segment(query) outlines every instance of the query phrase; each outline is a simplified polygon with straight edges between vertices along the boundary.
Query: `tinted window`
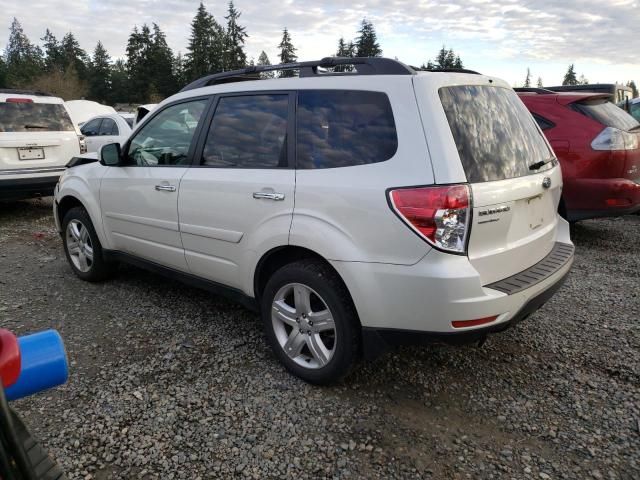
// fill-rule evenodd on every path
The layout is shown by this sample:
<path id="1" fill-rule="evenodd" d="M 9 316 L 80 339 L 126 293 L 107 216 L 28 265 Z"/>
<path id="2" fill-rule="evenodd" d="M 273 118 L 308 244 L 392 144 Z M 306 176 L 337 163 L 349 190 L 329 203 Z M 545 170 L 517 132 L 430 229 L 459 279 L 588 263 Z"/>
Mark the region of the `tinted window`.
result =
<path id="1" fill-rule="evenodd" d="M 99 135 L 119 135 L 118 130 L 116 122 L 110 118 L 104 118 L 100 128 Z"/>
<path id="2" fill-rule="evenodd" d="M 638 121 L 619 107 L 609 102 L 605 99 L 596 99 L 573 104 L 574 108 L 580 112 L 605 126 L 615 128 L 626 131 L 638 126 Z"/>
<path id="3" fill-rule="evenodd" d="M 298 95 L 297 126 L 297 168 L 306 169 L 344 167 L 380 162 L 390 159 L 396 152 L 398 143 L 393 114 L 387 95 L 379 92 L 353 91 L 300 91 Z"/>
<path id="4" fill-rule="evenodd" d="M 75 129 L 67 112 L 62 104 L 0 102 L 0 132 L 27 132 L 50 131 L 74 131 Z"/>
<path id="5" fill-rule="evenodd" d="M 640 102 L 633 104 L 630 107 L 631 114 L 636 120 L 640 122 Z"/>
<path id="6" fill-rule="evenodd" d="M 81 127 L 81 133 L 86 136 L 94 136 L 98 135 L 98 134 L 102 120 L 100 117 L 96 119 L 92 120 Z"/>
<path id="7" fill-rule="evenodd" d="M 546 130 L 551 128 L 555 126 L 555 124 L 548 120 L 536 114 L 532 114 L 537 124 L 539 125 L 542 130 Z"/>
<path id="8" fill-rule="evenodd" d="M 201 164 L 207 166 L 233 168 L 271 168 L 287 166 L 287 144 L 288 94 L 266 94 L 260 95 L 225 97 L 221 98 L 217 106 L 204 148 Z"/>
<path id="9" fill-rule="evenodd" d="M 553 154 L 538 130 L 531 115 L 514 91 L 504 88 L 484 86 L 453 86 L 439 89 L 439 93 L 468 182 L 474 183 L 506 179 L 543 171 L 551 167 L 551 163 L 533 172 L 527 167 L 534 163 L 552 158 Z"/>
<path id="10" fill-rule="evenodd" d="M 129 126 L 129 127 L 133 127 L 134 123 L 134 118 L 132 117 L 123 117 L 126 122 Z"/>
<path id="11" fill-rule="evenodd" d="M 150 120 L 140 129 L 132 140 L 128 152 L 128 158 L 130 163 L 142 166 L 160 166 L 183 165 L 188 164 L 188 151 L 199 120 L 206 106 L 208 100 L 201 99 L 193 101 L 182 103 L 165 108 Z"/>

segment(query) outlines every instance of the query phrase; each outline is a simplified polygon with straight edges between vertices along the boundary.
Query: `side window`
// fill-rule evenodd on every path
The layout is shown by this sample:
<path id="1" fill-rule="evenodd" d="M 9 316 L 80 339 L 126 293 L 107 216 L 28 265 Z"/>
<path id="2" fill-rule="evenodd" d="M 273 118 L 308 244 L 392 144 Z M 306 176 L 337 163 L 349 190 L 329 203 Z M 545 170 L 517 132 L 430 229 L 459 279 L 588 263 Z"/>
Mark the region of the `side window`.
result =
<path id="1" fill-rule="evenodd" d="M 536 122 L 543 131 L 551 128 L 555 126 L 556 125 L 552 122 L 536 114 L 532 114 Z"/>
<path id="2" fill-rule="evenodd" d="M 81 133 L 86 136 L 95 136 L 99 134 L 100 126 L 102 121 L 101 117 L 96 119 L 92 120 L 81 127 Z"/>
<path id="3" fill-rule="evenodd" d="M 104 118 L 100 128 L 99 135 L 119 135 L 118 130 L 117 124 L 113 119 L 109 118 Z"/>
<path id="4" fill-rule="evenodd" d="M 397 134 L 393 114 L 389 100 L 386 94 L 379 92 L 357 91 L 305 90 L 298 93 L 297 124 L 297 169 L 308 169 L 344 167 L 387 161 L 395 154 L 398 145 Z"/>
<path id="5" fill-rule="evenodd" d="M 268 168 L 287 167 L 287 135 L 289 94 L 262 94 L 220 98 L 206 140 L 201 161 L 202 166 L 226 168 Z"/>
<path id="6" fill-rule="evenodd" d="M 173 105 L 164 109 L 154 117 L 140 129 L 130 143 L 127 155 L 128 160 L 130 164 L 141 166 L 165 166 L 184 165 L 188 163 L 188 153 L 196 128 L 208 101 L 207 99 L 200 99 Z"/>

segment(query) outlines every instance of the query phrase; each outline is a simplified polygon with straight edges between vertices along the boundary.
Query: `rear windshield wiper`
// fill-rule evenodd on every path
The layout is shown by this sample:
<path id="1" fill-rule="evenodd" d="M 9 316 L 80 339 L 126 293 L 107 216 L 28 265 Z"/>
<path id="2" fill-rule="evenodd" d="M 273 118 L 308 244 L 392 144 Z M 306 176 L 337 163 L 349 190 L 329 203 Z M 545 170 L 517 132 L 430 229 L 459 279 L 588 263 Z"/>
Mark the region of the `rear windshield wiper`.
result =
<path id="1" fill-rule="evenodd" d="M 43 125 L 26 124 L 24 127 L 26 129 L 48 129 L 48 127 Z"/>
<path id="2" fill-rule="evenodd" d="M 541 161 L 531 164 L 528 166 L 529 170 L 538 170 L 545 165 L 555 160 L 555 158 L 550 158 L 550 159 L 542 161 Z"/>

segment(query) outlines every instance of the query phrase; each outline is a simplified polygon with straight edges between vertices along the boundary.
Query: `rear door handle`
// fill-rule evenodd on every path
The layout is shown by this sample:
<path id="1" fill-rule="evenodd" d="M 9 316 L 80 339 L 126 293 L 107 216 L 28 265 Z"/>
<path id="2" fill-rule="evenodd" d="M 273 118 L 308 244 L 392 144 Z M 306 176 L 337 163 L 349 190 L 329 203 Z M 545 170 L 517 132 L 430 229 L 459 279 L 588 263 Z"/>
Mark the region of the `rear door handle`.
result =
<path id="1" fill-rule="evenodd" d="M 160 185 L 156 185 L 155 188 L 156 191 L 165 191 L 174 192 L 176 191 L 176 187 L 172 185 L 166 185 L 162 184 Z"/>
<path id="2" fill-rule="evenodd" d="M 285 198 L 285 194 L 280 193 L 264 192 L 254 192 L 253 194 L 253 198 L 256 199 L 267 199 L 277 201 L 283 201 Z"/>

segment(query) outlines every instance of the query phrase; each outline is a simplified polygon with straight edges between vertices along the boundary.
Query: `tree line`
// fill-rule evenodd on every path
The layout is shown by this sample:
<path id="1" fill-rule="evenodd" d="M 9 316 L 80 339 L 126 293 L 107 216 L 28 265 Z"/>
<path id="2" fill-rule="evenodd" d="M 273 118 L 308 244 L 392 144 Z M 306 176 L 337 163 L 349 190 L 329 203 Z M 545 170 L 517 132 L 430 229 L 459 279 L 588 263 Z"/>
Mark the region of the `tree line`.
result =
<path id="1" fill-rule="evenodd" d="M 578 78 L 575 68 L 575 64 L 570 64 L 563 78 L 562 85 L 567 86 L 586 85 L 590 83 L 583 73 Z M 523 87 L 528 88 L 533 87 L 532 82 L 531 70 L 528 67 L 525 79 L 522 85 Z M 634 80 L 630 80 L 625 85 L 631 88 L 633 93 L 633 98 L 638 97 L 639 92 Z M 536 88 L 545 88 L 541 77 L 537 77 Z"/>

